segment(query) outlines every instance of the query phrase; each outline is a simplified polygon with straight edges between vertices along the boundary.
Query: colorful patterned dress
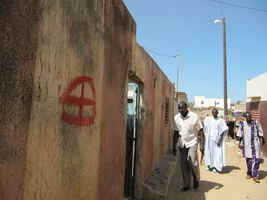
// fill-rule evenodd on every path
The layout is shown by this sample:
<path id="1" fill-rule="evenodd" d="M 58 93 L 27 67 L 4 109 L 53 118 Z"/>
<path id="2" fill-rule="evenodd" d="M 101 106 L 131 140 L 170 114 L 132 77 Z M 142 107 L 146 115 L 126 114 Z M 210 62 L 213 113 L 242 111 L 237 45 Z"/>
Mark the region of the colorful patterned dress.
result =
<path id="1" fill-rule="evenodd" d="M 246 121 L 244 121 L 240 122 L 240 126 L 237 135 L 240 139 L 241 137 L 241 143 L 243 147 L 243 155 L 246 159 L 247 169 L 247 175 L 254 178 L 254 177 L 258 177 L 258 172 L 261 159 L 261 139 L 263 136 L 263 130 L 260 123 L 257 121 L 252 120 L 250 124 Z"/>

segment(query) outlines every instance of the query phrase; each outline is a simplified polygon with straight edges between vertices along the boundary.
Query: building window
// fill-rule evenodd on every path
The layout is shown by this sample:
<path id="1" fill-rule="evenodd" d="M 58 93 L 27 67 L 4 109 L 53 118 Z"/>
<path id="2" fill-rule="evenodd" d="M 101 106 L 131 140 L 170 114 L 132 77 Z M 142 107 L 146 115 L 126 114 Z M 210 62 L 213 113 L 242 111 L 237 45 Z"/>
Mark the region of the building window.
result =
<path id="1" fill-rule="evenodd" d="M 166 97 L 165 102 L 165 127 L 168 125 L 169 121 L 169 98 Z"/>
<path id="2" fill-rule="evenodd" d="M 155 77 L 153 80 L 153 87 L 156 88 L 157 79 Z"/>

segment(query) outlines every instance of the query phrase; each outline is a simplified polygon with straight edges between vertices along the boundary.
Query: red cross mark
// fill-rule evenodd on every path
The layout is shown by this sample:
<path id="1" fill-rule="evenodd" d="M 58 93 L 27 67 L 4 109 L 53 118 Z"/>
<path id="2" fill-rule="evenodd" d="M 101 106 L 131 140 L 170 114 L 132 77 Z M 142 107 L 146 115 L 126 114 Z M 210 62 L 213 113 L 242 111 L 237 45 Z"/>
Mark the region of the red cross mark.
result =
<path id="1" fill-rule="evenodd" d="M 74 116 L 66 112 L 63 106 L 63 112 L 61 118 L 64 121 L 70 124 L 80 126 L 90 126 L 94 124 L 96 113 L 95 89 L 92 78 L 84 76 L 80 76 L 73 80 L 60 98 L 60 103 L 68 105 L 73 105 L 79 107 L 79 112 L 77 116 Z M 84 95 L 84 89 L 85 84 L 89 85 L 93 95 L 92 99 L 85 98 Z M 84 116 L 83 113 L 83 106 L 87 106 L 88 105 L 92 106 L 92 114 L 88 116 Z M 81 93 L 80 97 L 78 97 L 70 95 L 73 90 L 80 86 L 81 84 Z"/>

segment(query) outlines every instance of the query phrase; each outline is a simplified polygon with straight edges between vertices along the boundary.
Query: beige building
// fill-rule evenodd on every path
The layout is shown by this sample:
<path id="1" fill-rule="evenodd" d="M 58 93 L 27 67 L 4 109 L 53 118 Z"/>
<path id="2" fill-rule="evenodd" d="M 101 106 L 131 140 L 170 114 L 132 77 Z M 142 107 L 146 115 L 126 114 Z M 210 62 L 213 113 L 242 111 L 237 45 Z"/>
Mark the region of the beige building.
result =
<path id="1" fill-rule="evenodd" d="M 176 92 L 176 101 L 179 102 L 183 101 L 188 102 L 187 94 L 184 92 Z"/>
<path id="2" fill-rule="evenodd" d="M 244 102 L 236 104 L 233 106 L 233 111 L 236 112 L 245 112 L 246 110 L 246 103 L 242 103 Z"/>

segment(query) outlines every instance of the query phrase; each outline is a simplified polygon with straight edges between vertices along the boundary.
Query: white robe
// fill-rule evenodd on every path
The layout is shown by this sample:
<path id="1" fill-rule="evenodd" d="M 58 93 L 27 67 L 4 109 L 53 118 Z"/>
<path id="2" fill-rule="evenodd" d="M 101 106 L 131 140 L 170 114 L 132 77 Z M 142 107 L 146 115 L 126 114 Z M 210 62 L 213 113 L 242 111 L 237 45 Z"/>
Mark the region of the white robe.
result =
<path id="1" fill-rule="evenodd" d="M 228 128 L 224 120 L 220 118 L 215 119 L 214 117 L 208 117 L 204 119 L 204 124 L 205 144 L 205 154 L 204 152 L 205 158 L 205 164 L 206 166 L 215 167 L 217 170 L 222 171 L 222 169 L 225 165 L 225 159 L 224 142 L 222 141 L 220 146 L 217 145 L 218 140 L 219 140 L 224 132 L 228 130 Z"/>

